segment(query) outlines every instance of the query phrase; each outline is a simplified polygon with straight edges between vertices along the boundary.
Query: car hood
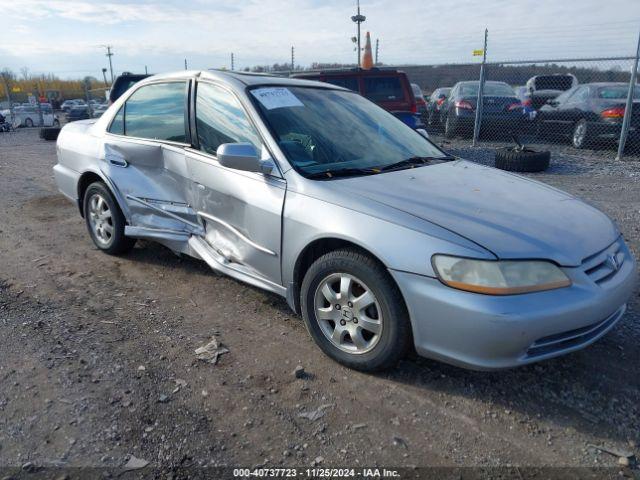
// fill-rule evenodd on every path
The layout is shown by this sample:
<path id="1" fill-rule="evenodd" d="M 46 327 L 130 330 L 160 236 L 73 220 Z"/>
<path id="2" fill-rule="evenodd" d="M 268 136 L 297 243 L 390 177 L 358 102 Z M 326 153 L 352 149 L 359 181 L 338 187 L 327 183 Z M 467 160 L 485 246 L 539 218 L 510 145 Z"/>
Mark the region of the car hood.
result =
<path id="1" fill-rule="evenodd" d="M 578 266 L 586 258 L 613 243 L 619 235 L 617 228 L 607 216 L 595 208 L 564 192 L 538 182 L 499 170 L 460 160 L 424 167 L 328 182 L 337 195 L 346 191 L 369 201 L 384 205 L 438 225 L 480 245 L 502 259 L 548 259 L 564 266 Z"/>

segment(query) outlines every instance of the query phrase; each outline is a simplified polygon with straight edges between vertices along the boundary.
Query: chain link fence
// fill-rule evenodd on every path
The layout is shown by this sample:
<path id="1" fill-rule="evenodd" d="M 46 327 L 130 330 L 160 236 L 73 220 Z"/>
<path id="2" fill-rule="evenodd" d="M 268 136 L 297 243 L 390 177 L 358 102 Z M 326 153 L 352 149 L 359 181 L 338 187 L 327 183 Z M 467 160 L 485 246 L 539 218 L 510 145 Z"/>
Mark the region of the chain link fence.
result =
<path id="1" fill-rule="evenodd" d="M 407 73 L 412 82 L 418 83 L 429 97 L 423 118 L 432 139 L 446 147 L 498 147 L 520 144 L 551 152 L 552 157 L 562 154 L 575 154 L 640 161 L 640 87 L 637 82 L 638 52 L 633 56 L 528 60 L 437 65 L 397 67 Z"/>

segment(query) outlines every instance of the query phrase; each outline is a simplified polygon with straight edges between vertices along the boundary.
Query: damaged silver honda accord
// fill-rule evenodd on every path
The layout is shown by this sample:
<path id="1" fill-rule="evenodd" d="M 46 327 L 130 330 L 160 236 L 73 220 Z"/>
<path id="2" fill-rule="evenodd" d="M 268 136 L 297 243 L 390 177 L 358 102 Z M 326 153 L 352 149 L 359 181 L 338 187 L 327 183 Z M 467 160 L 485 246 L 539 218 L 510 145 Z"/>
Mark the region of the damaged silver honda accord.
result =
<path id="1" fill-rule="evenodd" d="M 531 180 L 449 156 L 416 131 L 356 93 L 324 83 L 239 73 L 189 71 L 151 77 L 135 85 L 98 119 L 67 124 L 58 137 L 55 176 L 60 190 L 77 204 L 96 246 L 108 254 L 123 254 L 140 238 L 155 240 L 174 250 L 203 260 L 215 270 L 285 297 L 292 309 L 301 314 L 312 337 L 326 354 L 347 366 L 365 371 L 392 367 L 412 345 L 421 355 L 473 369 L 492 369 L 516 366 L 561 355 L 587 346 L 608 332 L 622 317 L 636 278 L 636 263 L 616 226 L 603 213 L 563 192 Z"/>

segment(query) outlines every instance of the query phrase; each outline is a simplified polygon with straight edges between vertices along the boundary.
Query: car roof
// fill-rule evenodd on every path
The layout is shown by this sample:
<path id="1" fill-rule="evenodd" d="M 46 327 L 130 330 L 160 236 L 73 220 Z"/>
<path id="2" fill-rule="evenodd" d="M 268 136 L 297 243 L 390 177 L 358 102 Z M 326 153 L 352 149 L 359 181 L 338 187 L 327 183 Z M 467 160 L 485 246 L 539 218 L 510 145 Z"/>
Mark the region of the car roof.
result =
<path id="1" fill-rule="evenodd" d="M 138 83 L 137 85 L 152 83 L 163 80 L 187 79 L 196 78 L 213 80 L 227 84 L 243 90 L 247 87 L 260 86 L 303 86 L 348 91 L 348 90 L 341 87 L 322 82 L 267 74 L 248 72 L 240 72 L 210 69 L 212 70 L 194 71 L 181 71 L 154 75 Z"/>

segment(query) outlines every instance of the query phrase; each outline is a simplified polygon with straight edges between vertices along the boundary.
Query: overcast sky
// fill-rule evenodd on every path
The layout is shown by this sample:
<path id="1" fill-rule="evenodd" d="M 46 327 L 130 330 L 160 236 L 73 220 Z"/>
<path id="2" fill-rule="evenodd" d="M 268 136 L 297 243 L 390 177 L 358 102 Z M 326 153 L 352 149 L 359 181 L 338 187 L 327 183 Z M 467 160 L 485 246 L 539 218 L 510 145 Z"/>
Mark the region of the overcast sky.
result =
<path id="1" fill-rule="evenodd" d="M 113 45 L 115 71 L 144 71 L 145 64 L 153 72 L 183 69 L 185 57 L 191 69 L 229 67 L 231 51 L 236 55 L 236 69 L 254 65 L 290 62 L 290 47 L 296 45 L 296 63 L 307 65 L 313 62 L 354 62 L 356 54 L 350 39 L 356 32 L 350 17 L 355 11 L 355 0 L 115 0 L 104 2 L 92 0 L 2 0 L 2 41 L 0 45 L 0 68 L 7 67 L 17 71 L 26 66 L 32 73 L 51 72 L 65 78 L 101 75 L 101 68 L 109 66 L 101 45 Z M 362 0 L 362 13 L 368 17 L 362 29 L 370 30 L 373 39 L 380 38 L 380 61 L 389 64 L 423 64 L 479 61 L 472 57 L 472 50 L 481 48 L 484 28 L 489 28 L 489 58 L 495 60 L 628 55 L 634 55 L 640 21 L 640 0 Z"/>

